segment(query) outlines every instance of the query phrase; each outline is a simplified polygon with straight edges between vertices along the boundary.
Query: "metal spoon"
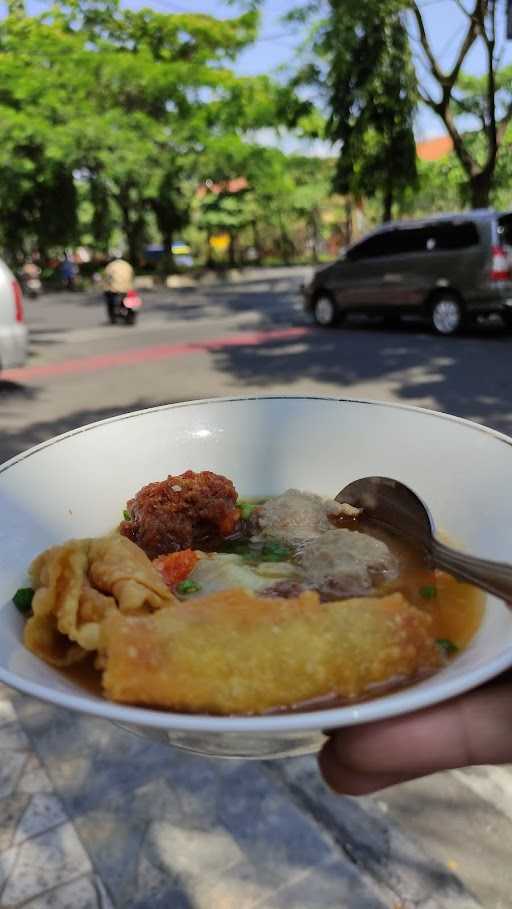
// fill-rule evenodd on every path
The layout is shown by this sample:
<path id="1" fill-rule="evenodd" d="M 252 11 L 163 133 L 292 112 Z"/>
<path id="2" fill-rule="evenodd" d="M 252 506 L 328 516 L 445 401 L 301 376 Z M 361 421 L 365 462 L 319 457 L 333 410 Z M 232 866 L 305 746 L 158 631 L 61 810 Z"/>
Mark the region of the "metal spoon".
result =
<path id="1" fill-rule="evenodd" d="M 336 501 L 364 509 L 365 516 L 423 551 L 433 566 L 445 570 L 457 578 L 471 583 L 503 599 L 512 607 L 512 565 L 479 558 L 460 552 L 439 541 L 434 534 L 434 522 L 427 507 L 410 488 L 398 481 L 384 477 L 366 477 L 350 483 L 336 497 Z"/>

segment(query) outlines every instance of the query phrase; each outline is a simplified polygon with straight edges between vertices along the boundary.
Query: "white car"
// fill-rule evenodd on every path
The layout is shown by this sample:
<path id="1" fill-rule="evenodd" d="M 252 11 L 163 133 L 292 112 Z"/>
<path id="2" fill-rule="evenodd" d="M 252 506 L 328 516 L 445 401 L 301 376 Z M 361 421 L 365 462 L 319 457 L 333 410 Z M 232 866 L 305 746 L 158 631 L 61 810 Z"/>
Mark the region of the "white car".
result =
<path id="1" fill-rule="evenodd" d="M 24 320 L 23 295 L 19 284 L 5 263 L 0 260 L 0 370 L 8 369 L 23 366 L 27 360 L 28 332 Z"/>

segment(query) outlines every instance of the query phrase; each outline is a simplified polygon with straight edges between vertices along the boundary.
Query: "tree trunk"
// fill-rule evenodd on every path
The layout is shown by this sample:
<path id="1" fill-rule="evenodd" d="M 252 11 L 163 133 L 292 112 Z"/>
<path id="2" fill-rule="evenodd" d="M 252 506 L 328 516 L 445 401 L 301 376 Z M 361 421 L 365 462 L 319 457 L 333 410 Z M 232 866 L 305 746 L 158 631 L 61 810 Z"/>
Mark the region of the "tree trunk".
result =
<path id="1" fill-rule="evenodd" d="M 163 249 L 163 253 L 159 269 L 163 276 L 167 276 L 168 274 L 172 274 L 175 270 L 176 266 L 172 250 L 173 240 L 173 232 L 168 230 L 161 230 L 161 238 Z"/>
<path id="2" fill-rule="evenodd" d="M 470 177 L 469 182 L 470 195 L 472 208 L 477 209 L 489 207 L 489 199 L 492 181 L 491 175 L 487 169 Z"/>
<path id="3" fill-rule="evenodd" d="M 256 219 L 252 220 L 253 244 L 256 251 L 257 257 L 256 261 L 261 264 L 262 258 L 262 251 L 261 240 L 259 234 L 258 224 Z"/>
<path id="4" fill-rule="evenodd" d="M 128 252 L 128 258 L 134 269 L 139 265 L 141 249 L 141 243 L 144 231 L 144 221 L 139 216 L 132 220 L 130 216 L 130 208 L 125 204 L 119 203 L 122 212 L 123 232 L 125 236 Z"/>
<path id="5" fill-rule="evenodd" d="M 310 221 L 312 246 L 311 251 L 312 263 L 316 265 L 319 261 L 320 226 L 319 221 L 320 221 L 318 211 L 314 208 L 311 213 Z"/>
<path id="6" fill-rule="evenodd" d="M 229 232 L 230 244 L 229 242 L 228 257 L 229 267 L 232 269 L 236 268 L 236 236 L 235 232 Z"/>
<path id="7" fill-rule="evenodd" d="M 281 255 L 285 264 L 289 265 L 291 264 L 290 253 L 292 245 L 288 234 L 285 227 L 281 214 L 279 216 L 280 242 L 281 250 Z"/>
<path id="8" fill-rule="evenodd" d="M 383 199 L 383 214 L 382 218 L 384 223 L 388 222 L 392 220 L 393 196 L 393 189 L 391 185 L 388 185 L 385 191 Z"/>
<path id="9" fill-rule="evenodd" d="M 210 241 L 212 236 L 211 231 L 207 231 L 207 248 L 206 267 L 210 269 L 215 269 L 215 263 L 213 255 L 213 249 Z"/>
<path id="10" fill-rule="evenodd" d="M 352 241 L 352 201 L 349 195 L 345 199 L 345 243 L 348 247 Z"/>

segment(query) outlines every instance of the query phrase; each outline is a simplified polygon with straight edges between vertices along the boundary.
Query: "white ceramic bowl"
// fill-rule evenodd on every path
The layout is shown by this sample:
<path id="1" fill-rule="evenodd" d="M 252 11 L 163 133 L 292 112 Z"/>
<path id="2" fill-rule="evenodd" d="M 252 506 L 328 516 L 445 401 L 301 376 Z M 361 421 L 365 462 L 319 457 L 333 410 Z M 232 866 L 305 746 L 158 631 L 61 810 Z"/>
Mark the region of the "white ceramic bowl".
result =
<path id="1" fill-rule="evenodd" d="M 21 641 L 23 620 L 10 601 L 13 593 L 26 579 L 26 569 L 33 556 L 48 546 L 76 536 L 101 535 L 117 522 L 127 499 L 148 482 L 189 469 L 211 469 L 232 478 L 242 496 L 274 495 L 291 486 L 332 496 L 353 479 L 368 475 L 394 476 L 409 485 L 429 504 L 437 524 L 474 554 L 509 561 L 512 551 L 512 484 L 512 440 L 476 424 L 420 409 L 371 402 L 305 397 L 254 397 L 211 400 L 159 407 L 103 421 L 60 436 L 16 457 L 0 468 L 0 606 L 1 612 L 0 679 L 14 688 L 57 705 L 103 717 L 164 742 L 198 753 L 222 756 L 264 758 L 316 751 L 322 741 L 322 730 L 381 719 L 425 707 L 472 688 L 512 665 L 512 616 L 499 601 L 489 597 L 484 621 L 472 645 L 438 674 L 407 689 L 357 706 L 276 716 L 237 718 L 179 714 L 117 705 L 88 694 L 26 650 Z"/>

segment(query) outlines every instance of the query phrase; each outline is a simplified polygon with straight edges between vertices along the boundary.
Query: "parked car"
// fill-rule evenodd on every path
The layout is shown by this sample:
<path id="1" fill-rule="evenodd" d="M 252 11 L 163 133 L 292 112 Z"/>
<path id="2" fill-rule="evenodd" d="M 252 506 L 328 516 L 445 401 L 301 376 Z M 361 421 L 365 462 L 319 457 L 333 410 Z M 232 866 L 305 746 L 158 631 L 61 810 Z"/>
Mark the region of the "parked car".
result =
<path id="1" fill-rule="evenodd" d="M 424 220 L 392 222 L 384 225 L 348 248 L 336 262 L 316 270 L 311 282 L 304 288 L 305 308 L 312 313 L 317 323 L 326 327 L 340 323 L 348 311 L 382 315 L 389 323 L 397 323 L 403 313 L 419 313 L 428 318 L 434 330 L 441 335 L 452 335 L 477 316 L 498 313 L 506 324 L 512 328 L 512 212 L 500 213 L 488 209 L 436 216 Z"/>
<path id="2" fill-rule="evenodd" d="M 20 285 L 8 267 L 0 259 L 0 369 L 6 369 L 23 366 L 27 357 L 27 348 L 28 334 L 24 319 L 23 296 Z"/>

